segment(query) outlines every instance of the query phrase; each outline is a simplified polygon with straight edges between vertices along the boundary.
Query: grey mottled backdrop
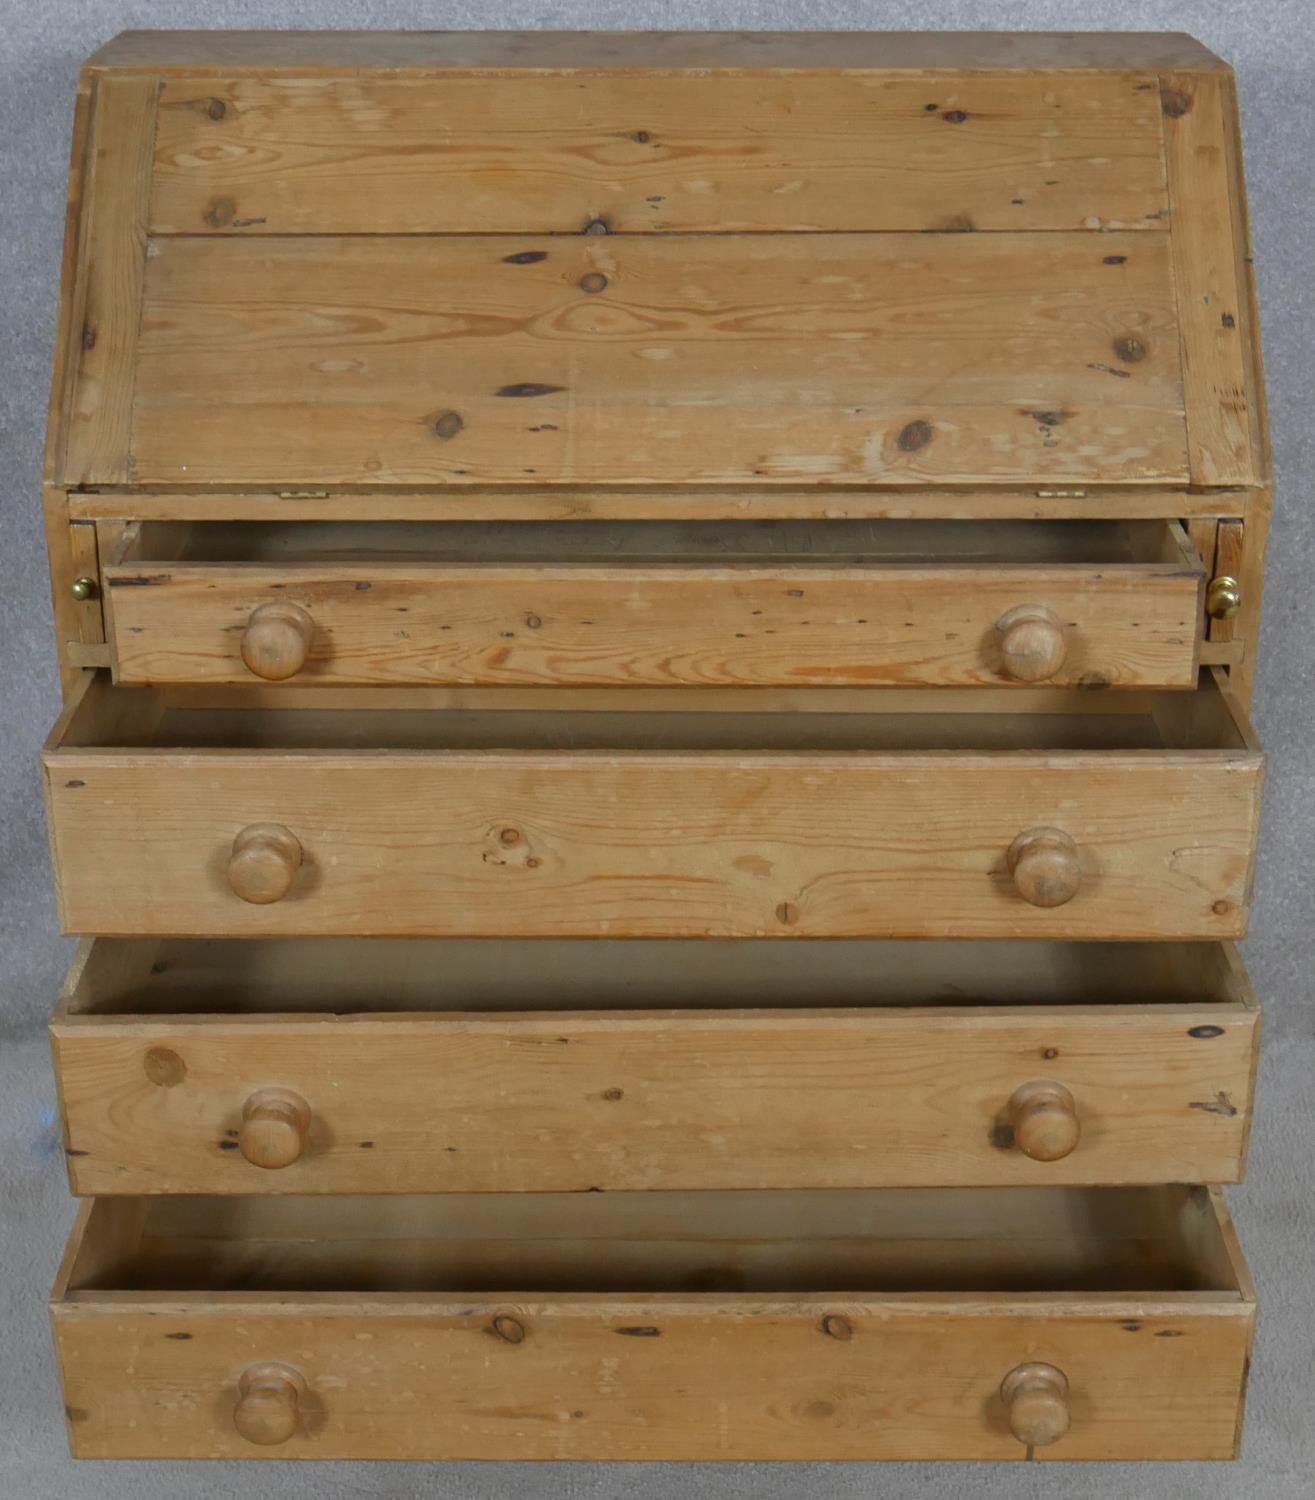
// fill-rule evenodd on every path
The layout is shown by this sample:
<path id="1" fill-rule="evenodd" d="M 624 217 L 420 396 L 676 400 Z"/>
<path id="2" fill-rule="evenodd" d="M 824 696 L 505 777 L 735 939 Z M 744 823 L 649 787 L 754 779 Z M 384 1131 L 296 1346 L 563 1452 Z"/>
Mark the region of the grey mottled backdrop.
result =
<path id="1" fill-rule="evenodd" d="M 993 5 L 924 0 L 915 6 L 839 0 L 662 0 L 419 4 L 314 0 L 0 0 L 0 147 L 3 211 L 0 215 L 0 498 L 4 525 L 0 561 L 0 1285 L 0 1496 L 42 1500 L 114 1497 L 460 1497 L 729 1497 L 864 1500 L 874 1492 L 902 1497 L 1082 1497 L 1307 1500 L 1315 1493 L 1315 1125 L 1315 1007 L 1315 724 L 1315 523 L 1311 329 L 1315 208 L 1312 10 L 1309 1 L 1044 0 Z M 1249 1182 L 1230 1196 L 1263 1298 L 1244 1457 L 1239 1466 L 1031 1467 L 696 1466 L 75 1465 L 68 1459 L 43 1303 L 74 1208 L 65 1191 L 43 1027 L 71 947 L 56 932 L 36 763 L 38 746 L 58 706 L 37 487 L 56 301 L 72 98 L 79 60 L 120 29 L 145 27 L 329 27 L 402 28 L 1187 29 L 1234 63 L 1239 72 L 1278 483 L 1256 717 L 1272 759 L 1252 934 L 1244 949 L 1266 1012 L 1265 1052 Z"/>

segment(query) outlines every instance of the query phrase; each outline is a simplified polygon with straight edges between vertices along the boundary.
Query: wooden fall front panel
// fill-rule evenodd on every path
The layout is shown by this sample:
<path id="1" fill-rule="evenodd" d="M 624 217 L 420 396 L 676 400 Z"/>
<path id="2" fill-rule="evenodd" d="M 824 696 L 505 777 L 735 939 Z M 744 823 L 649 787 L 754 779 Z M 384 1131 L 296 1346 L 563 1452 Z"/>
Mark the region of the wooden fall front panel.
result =
<path id="1" fill-rule="evenodd" d="M 98 79 L 92 129 L 91 209 L 75 252 L 84 293 L 58 398 L 51 475 L 71 487 L 688 485 L 1219 484 L 1255 482 L 1265 460 L 1238 228 L 1213 212 L 1230 194 L 1228 81 L 1215 72 L 899 69 L 857 63 L 837 73 L 775 73 L 741 59 L 714 78 L 701 68 L 648 73 L 626 62 L 526 69 L 521 57 L 502 68 L 444 62 L 441 78 L 304 72 L 166 77 L 131 71 Z"/>

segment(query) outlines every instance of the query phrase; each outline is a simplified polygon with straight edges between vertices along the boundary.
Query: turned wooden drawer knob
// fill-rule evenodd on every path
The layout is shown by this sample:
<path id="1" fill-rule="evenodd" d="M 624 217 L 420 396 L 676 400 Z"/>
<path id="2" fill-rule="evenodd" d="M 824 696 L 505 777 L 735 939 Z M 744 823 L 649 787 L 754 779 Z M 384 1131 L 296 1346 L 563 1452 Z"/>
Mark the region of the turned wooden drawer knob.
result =
<path id="1" fill-rule="evenodd" d="M 1019 1442 L 1031 1447 L 1047 1446 L 1061 1439 L 1069 1429 L 1068 1380 L 1062 1371 L 1046 1363 L 1026 1363 L 1016 1367 L 1005 1376 L 999 1391 L 1006 1408 L 1012 1433 Z"/>
<path id="2" fill-rule="evenodd" d="M 239 1399 L 234 1411 L 233 1421 L 237 1432 L 247 1441 L 258 1446 L 274 1446 L 284 1443 L 294 1436 L 300 1424 L 301 1403 L 306 1394 L 306 1383 L 299 1372 L 284 1364 L 268 1363 L 249 1367 L 239 1379 Z"/>
<path id="3" fill-rule="evenodd" d="M 1050 827 L 1039 827 L 1024 831 L 1011 844 L 1006 857 L 1007 866 L 1019 895 L 1032 905 L 1045 908 L 1058 907 L 1073 899 L 1080 887 L 1082 875 L 1079 854 L 1074 840 L 1062 830 Z"/>
<path id="4" fill-rule="evenodd" d="M 1021 1085 L 1010 1098 L 1007 1111 L 1016 1147 L 1032 1159 L 1045 1162 L 1056 1161 L 1068 1156 L 1079 1144 L 1081 1129 L 1073 1096 L 1062 1084 L 1047 1080 L 1037 1080 Z"/>
<path id="5" fill-rule="evenodd" d="M 265 680 L 280 681 L 295 675 L 306 663 L 315 626 L 311 616 L 305 609 L 291 602 L 276 602 L 259 606 L 251 615 L 241 641 L 241 654 L 244 663 L 251 672 Z"/>
<path id="6" fill-rule="evenodd" d="M 286 1167 L 301 1158 L 307 1143 L 311 1119 L 310 1107 L 301 1096 L 289 1090 L 269 1089 L 256 1092 L 246 1101 L 238 1138 L 241 1153 L 249 1163 L 260 1168 L 273 1169 Z"/>
<path id="7" fill-rule="evenodd" d="M 1022 604 L 1007 611 L 995 624 L 999 634 L 1002 668 L 1005 675 L 1020 681 L 1035 682 L 1051 678 L 1063 665 L 1066 654 L 1066 643 L 1061 622 L 1054 612 L 1044 606 L 1033 604 Z"/>
<path id="8" fill-rule="evenodd" d="M 282 824 L 250 824 L 235 836 L 228 864 L 228 877 L 234 893 L 245 901 L 254 904 L 268 904 L 286 897 L 302 861 L 302 848 L 296 836 Z"/>

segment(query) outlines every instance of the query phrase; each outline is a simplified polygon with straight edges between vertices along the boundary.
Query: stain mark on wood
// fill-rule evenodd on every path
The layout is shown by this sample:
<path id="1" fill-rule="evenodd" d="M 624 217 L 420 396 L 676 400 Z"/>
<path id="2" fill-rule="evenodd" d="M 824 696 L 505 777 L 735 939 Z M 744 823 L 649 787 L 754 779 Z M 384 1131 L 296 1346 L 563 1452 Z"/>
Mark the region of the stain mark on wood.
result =
<path id="1" fill-rule="evenodd" d="M 69 1147 L 64 1147 L 64 1154 L 70 1158 L 82 1158 L 88 1156 L 90 1152 Z"/>
<path id="2" fill-rule="evenodd" d="M 186 1065 L 181 1057 L 171 1049 L 163 1047 L 155 1047 L 148 1050 L 144 1056 L 143 1065 L 145 1075 L 152 1084 L 165 1088 L 173 1088 L 182 1083 L 187 1075 Z"/>
<path id="3" fill-rule="evenodd" d="M 375 1143 L 373 1140 L 363 1140 L 358 1143 L 358 1148 L 360 1149 L 367 1150 L 374 1149 Z"/>
<path id="4" fill-rule="evenodd" d="M 1127 255 L 1115 254 L 1103 257 L 1103 264 L 1110 265 L 1122 265 L 1126 263 L 1128 258 Z"/>
<path id="5" fill-rule="evenodd" d="M 205 209 L 202 216 L 205 223 L 216 229 L 229 227 L 236 215 L 236 205 L 233 198 L 222 196 L 211 199 Z"/>
<path id="6" fill-rule="evenodd" d="M 233 1140 L 222 1140 L 217 1143 L 219 1149 L 225 1151 L 233 1151 L 238 1149 L 238 1142 Z"/>
<path id="7" fill-rule="evenodd" d="M 955 124 L 961 124 L 965 122 L 969 119 L 969 113 L 961 109 L 952 109 L 942 113 L 941 118 L 948 123 Z"/>
<path id="8" fill-rule="evenodd" d="M 1119 1325 L 1124 1331 L 1135 1332 L 1140 1331 L 1143 1325 L 1139 1320 L 1122 1320 Z"/>
<path id="9" fill-rule="evenodd" d="M 1184 1336 L 1183 1331 L 1176 1329 L 1164 1329 L 1156 1332 L 1154 1336 L 1158 1338 L 1176 1338 Z"/>
<path id="10" fill-rule="evenodd" d="M 1232 329 L 1236 327 L 1236 320 L 1233 314 L 1226 312 L 1221 315 L 1221 326 L 1226 329 Z"/>
<path id="11" fill-rule="evenodd" d="M 1193 102 L 1192 97 L 1183 90 L 1170 86 L 1164 86 L 1161 91 L 1161 110 L 1167 117 L 1177 119 L 1185 115 L 1191 110 Z"/>
<path id="12" fill-rule="evenodd" d="M 541 250 L 528 250 L 507 255 L 502 258 L 504 263 L 515 265 L 522 265 L 538 263 L 544 261 L 548 258 L 548 252 Z"/>
<path id="13" fill-rule="evenodd" d="M 449 410 L 441 413 L 431 421 L 431 429 L 435 436 L 446 441 L 455 437 L 464 427 L 464 420 L 457 411 Z"/>
<path id="14" fill-rule="evenodd" d="M 624 1091 L 618 1087 L 612 1087 L 604 1091 L 601 1097 L 605 1100 L 614 1102 L 624 1098 Z"/>
<path id="15" fill-rule="evenodd" d="M 1213 1039 L 1224 1035 L 1224 1028 L 1211 1024 L 1204 1024 L 1189 1029 L 1187 1034 L 1191 1037 L 1197 1039 Z"/>
<path id="16" fill-rule="evenodd" d="M 1146 358 L 1149 351 L 1144 341 L 1136 334 L 1127 334 L 1115 339 L 1113 343 L 1114 352 L 1118 358 L 1126 363 L 1138 363 Z"/>
<path id="17" fill-rule="evenodd" d="M 500 387 L 494 394 L 499 397 L 512 398 L 532 398 L 555 393 L 565 390 L 563 386 L 539 382 L 517 382 Z"/>
<path id="18" fill-rule="evenodd" d="M 165 1338 L 172 1341 L 188 1341 L 192 1340 L 194 1336 L 188 1332 L 173 1332 L 165 1335 Z"/>
<path id="19" fill-rule="evenodd" d="M 993 1124 L 989 1132 L 988 1138 L 992 1148 L 1003 1151 L 1012 1150 L 1015 1144 L 1014 1128 L 1008 1122 L 1000 1121 Z"/>
<path id="20" fill-rule="evenodd" d="M 64 784 L 67 789 L 80 789 L 86 786 L 85 780 L 79 779 L 69 779 Z"/>
<path id="21" fill-rule="evenodd" d="M 631 139 L 637 143 L 642 144 L 648 144 L 651 140 L 651 136 L 649 131 L 641 129 L 633 132 Z"/>
<path id="22" fill-rule="evenodd" d="M 1099 362 L 1090 362 L 1086 367 L 1092 370 L 1109 374 L 1118 378 L 1126 379 L 1130 378 L 1130 372 L 1118 369 Z"/>
<path id="23" fill-rule="evenodd" d="M 205 113 L 211 120 L 218 121 L 224 119 L 227 111 L 225 102 L 218 98 L 212 98 L 206 103 Z"/>
<path id="24" fill-rule="evenodd" d="M 605 290 L 608 285 L 608 279 L 606 275 L 600 272 L 594 271 L 583 274 L 578 283 L 581 290 L 590 294 L 597 294 Z"/>
<path id="25" fill-rule="evenodd" d="M 619 1335 L 629 1337 L 652 1338 L 660 1337 L 660 1329 L 654 1325 L 620 1326 L 612 1330 Z"/>
<path id="26" fill-rule="evenodd" d="M 87 324 L 83 330 L 81 343 L 84 350 L 89 351 L 95 348 L 97 338 L 97 331 L 95 326 L 91 324 Z"/>
<path id="27" fill-rule="evenodd" d="M 934 433 L 931 423 L 923 419 L 916 419 L 903 427 L 897 438 L 897 445 L 901 451 L 910 453 L 919 451 L 927 446 L 932 440 Z"/>
<path id="28" fill-rule="evenodd" d="M 796 925 L 799 919 L 799 909 L 794 903 L 786 901 L 781 903 L 776 907 L 775 914 L 779 922 L 783 925 L 789 926 Z"/>
<path id="29" fill-rule="evenodd" d="M 1238 1110 L 1232 1103 L 1227 1093 L 1223 1091 L 1219 1091 L 1212 1100 L 1202 1101 L 1192 1101 L 1188 1104 L 1190 1108 L 1230 1118 L 1234 1117 L 1238 1114 Z"/>

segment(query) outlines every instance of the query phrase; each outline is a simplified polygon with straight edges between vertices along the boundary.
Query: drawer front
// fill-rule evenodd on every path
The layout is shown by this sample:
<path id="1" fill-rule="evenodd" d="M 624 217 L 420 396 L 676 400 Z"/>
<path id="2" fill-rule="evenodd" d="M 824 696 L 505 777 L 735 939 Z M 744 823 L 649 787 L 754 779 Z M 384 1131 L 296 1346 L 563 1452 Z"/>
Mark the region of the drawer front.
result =
<path id="1" fill-rule="evenodd" d="M 68 750 L 49 757 L 48 785 L 62 920 L 66 931 L 101 934 L 571 936 L 1239 937 L 1245 926 L 1260 776 L 1259 759 L 1246 753 L 934 753 L 356 752 Z"/>
<path id="2" fill-rule="evenodd" d="M 722 957 L 685 943 L 611 955 L 612 1002 L 645 998 L 644 971 L 662 964 L 685 1009 L 557 1009 L 535 967 L 575 965 L 579 995 L 608 994 L 583 958 L 511 944 L 477 958 L 488 974 L 417 987 L 415 974 L 469 963 L 448 944 L 369 944 L 363 954 L 311 941 L 285 959 L 276 944 L 97 943 L 80 956 L 52 1030 L 71 1185 L 76 1193 L 382 1193 L 855 1187 L 1238 1180 L 1243 1173 L 1259 1015 L 1235 953 L 1218 945 L 1137 946 L 1093 954 L 1049 944 L 949 944 L 926 956 L 902 944 L 847 944 L 811 958 L 756 944 L 741 958 L 746 1008 L 717 1005 Z M 770 967 L 813 971 L 792 1008 L 771 1008 Z M 488 998 L 514 1011 L 449 1009 L 482 985 Z M 1083 984 L 1084 961 L 1106 976 Z M 183 1014 L 134 1014 L 175 1004 Z M 1016 1005 L 988 1003 L 1012 988 Z"/>
<path id="3" fill-rule="evenodd" d="M 76 1457 L 632 1460 L 1222 1459 L 1234 1456 L 1249 1329 L 1244 1318 L 1145 1308 L 1137 1301 L 1029 1316 L 1015 1305 L 915 1307 L 906 1312 L 884 1299 L 845 1296 L 819 1300 L 587 1298 L 557 1302 L 438 1299 L 426 1307 L 302 1307 L 284 1311 L 174 1298 L 157 1315 L 128 1307 L 76 1308 L 56 1322 L 72 1448 Z M 1033 1362 L 1064 1370 L 1070 1384 L 1073 1426 L 1054 1447 L 1030 1449 L 1013 1437 L 999 1389 L 1006 1373 Z M 234 1424 L 244 1375 L 270 1363 L 292 1371 L 305 1383 L 296 1432 L 275 1446 L 251 1442 Z"/>
<path id="4" fill-rule="evenodd" d="M 326 1201 L 338 1230 L 315 1238 L 318 1216 L 293 1200 L 234 1201 L 230 1227 L 194 1199 L 96 1201 L 84 1213 L 52 1306 L 73 1450 L 80 1457 L 519 1459 L 1208 1459 L 1234 1456 L 1254 1306 L 1223 1209 L 1200 1190 L 1166 1190 L 1193 1228 L 1182 1232 L 1146 1221 L 1144 1242 L 1102 1250 L 1109 1210 L 1094 1202 L 1065 1200 L 1063 1230 L 1035 1221 L 1027 1204 L 1009 1203 L 1024 1244 L 978 1240 L 980 1212 L 958 1223 L 953 1199 L 932 1210 L 924 1234 L 883 1208 L 884 1229 L 861 1204 L 838 1203 L 855 1238 L 830 1241 L 832 1210 L 812 1196 L 783 1210 L 817 1239 L 722 1243 L 707 1221 L 722 1209 L 672 1194 L 696 1243 L 652 1223 L 657 1195 L 601 1196 L 632 1225 L 633 1245 L 593 1241 L 578 1196 L 564 1199 L 579 1240 L 537 1245 L 474 1229 L 465 1244 L 431 1244 L 432 1206 L 361 1220 L 361 1199 Z M 414 1285 L 468 1283 L 474 1263 L 482 1280 L 537 1275 L 559 1289 L 544 1292 L 428 1291 Z M 770 1226 L 741 1193 L 733 1210 L 761 1235 L 781 1232 L 781 1209 Z M 471 1217 L 459 1199 L 438 1200 L 449 1237 Z M 649 1292 L 660 1256 L 664 1278 L 702 1289 Z M 641 1291 L 598 1289 L 609 1265 Z M 946 1290 L 851 1290 L 872 1280 Z M 528 1228 L 540 1221 L 542 1207 L 514 1209 Z M 1166 1271 L 1153 1263 L 1161 1249 L 1183 1263 Z M 765 1279 L 783 1290 L 740 1289 Z M 1120 1262 L 1102 1275 L 1103 1255 Z"/>
<path id="5" fill-rule="evenodd" d="M 654 686 L 963 685 L 1044 681 L 1058 685 L 1191 687 L 1196 678 L 1203 573 L 1183 550 L 1176 561 L 1119 565 L 883 566 L 880 562 L 792 565 L 655 565 L 288 563 L 277 565 L 128 562 L 108 568 L 109 630 L 116 680 L 128 683 L 259 683 L 262 679 L 324 685 L 362 684 Z"/>

